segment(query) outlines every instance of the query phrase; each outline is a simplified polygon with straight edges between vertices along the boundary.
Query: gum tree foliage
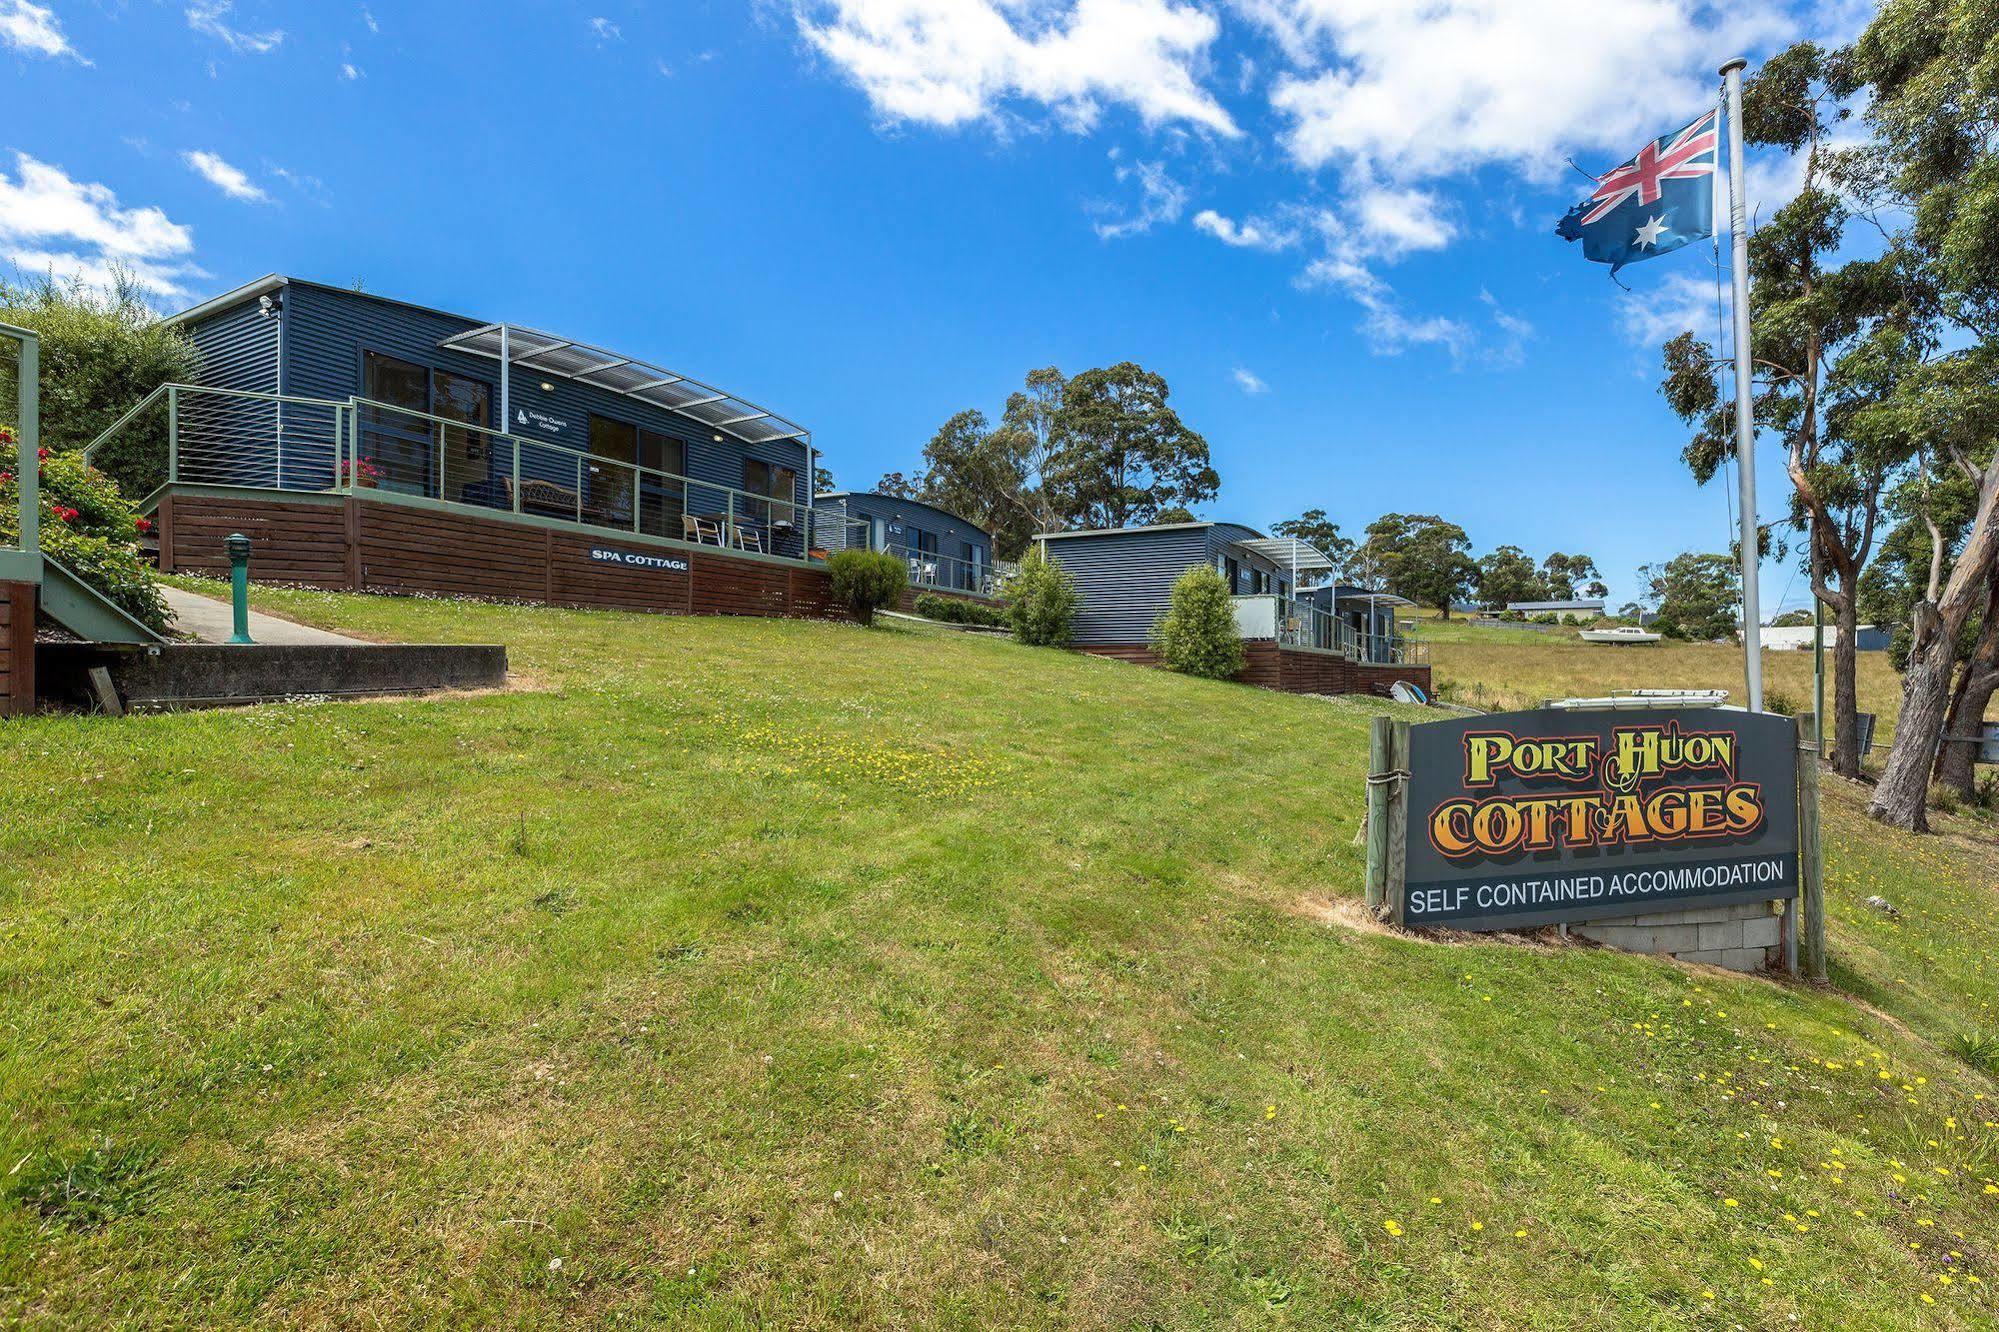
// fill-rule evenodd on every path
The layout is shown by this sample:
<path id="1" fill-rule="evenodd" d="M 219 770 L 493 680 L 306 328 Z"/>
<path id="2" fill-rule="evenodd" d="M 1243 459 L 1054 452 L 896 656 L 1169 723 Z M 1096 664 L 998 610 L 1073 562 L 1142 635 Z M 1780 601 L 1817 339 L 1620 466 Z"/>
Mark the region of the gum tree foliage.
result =
<path id="1" fill-rule="evenodd" d="M 1548 598 L 1548 584 L 1530 556 L 1517 546 L 1502 545 L 1477 560 L 1477 601 L 1488 610 L 1502 610 L 1511 602 L 1543 600 Z"/>
<path id="2" fill-rule="evenodd" d="M 145 289 L 127 273 L 113 272 L 108 290 L 46 275 L 15 284 L 0 279 L 0 321 L 38 332 L 41 342 L 41 432 L 43 445 L 58 453 L 82 448 L 161 384 L 194 380 L 199 370 L 199 353 L 178 329 L 164 326 L 147 302 Z M 145 496 L 166 479 L 166 438 L 164 412 L 155 412 L 107 445 L 95 462 L 130 495 Z M 12 373 L 0 377 L 0 419 L 14 420 L 17 414 Z"/>
<path id="3" fill-rule="evenodd" d="M 1553 552 L 1543 560 L 1540 576 L 1549 599 L 1570 600 L 1578 598 L 1600 598 L 1608 594 L 1608 590 L 1592 557 L 1582 554 L 1568 554 Z"/>
<path id="4" fill-rule="evenodd" d="M 1167 609 L 1155 629 L 1154 642 L 1166 667 L 1183 673 L 1209 679 L 1230 679 L 1242 670 L 1245 656 L 1242 640 L 1236 624 L 1232 593 L 1222 575 L 1210 564 L 1191 565 L 1173 584 Z"/>
<path id="5" fill-rule="evenodd" d="M 1389 592 L 1441 610 L 1443 619 L 1449 619 L 1451 604 L 1475 587 L 1478 570 L 1468 553 L 1471 545 L 1463 528 L 1434 515 L 1390 513 L 1379 518 L 1366 529 L 1366 540 L 1360 551 L 1365 567 L 1376 572 Z"/>
<path id="6" fill-rule="evenodd" d="M 1052 419 L 1053 441 L 1044 476 L 1049 502 L 1068 524 L 1088 528 L 1111 528 L 1152 523 L 1163 510 L 1193 507 L 1214 498 L 1220 485 L 1205 438 L 1187 426 L 1169 404 L 1170 391 L 1164 378 L 1129 361 L 1082 372 L 1068 380 Z"/>
<path id="7" fill-rule="evenodd" d="M 1357 576 L 1354 567 L 1357 543 L 1341 534 L 1337 524 L 1329 520 L 1324 509 L 1311 508 L 1297 517 L 1279 522 L 1271 528 L 1273 535 L 1291 538 L 1305 542 L 1327 557 L 1333 566 L 1328 576 L 1331 581 L 1339 583 L 1353 582 Z"/>
<path id="8" fill-rule="evenodd" d="M 1749 143 L 1785 150 L 1803 174 L 1799 193 L 1754 231 L 1749 243 L 1756 424 L 1783 439 L 1792 491 L 1791 522 L 1813 533 L 1807 564 L 1814 593 L 1830 610 L 1839 631 L 1834 643 L 1836 770 L 1851 777 L 1859 773 L 1855 655 L 1859 579 L 1873 549 L 1883 490 L 1911 459 L 1905 436 L 1865 428 L 1861 416 L 1918 362 L 1935 301 L 1915 255 L 1892 243 L 1878 256 L 1836 262 L 1856 214 L 1853 195 L 1865 192 L 1874 174 L 1869 149 L 1831 147 L 1832 132 L 1847 119 L 1855 86 L 1851 53 L 1806 42 L 1774 55 L 1744 86 L 1744 131 Z M 1709 482 L 1734 452 L 1734 402 L 1718 392 L 1715 349 L 1686 332 L 1666 344 L 1663 394 L 1694 433 L 1682 454 L 1699 483 Z"/>
<path id="9" fill-rule="evenodd" d="M 1659 566 L 1642 566 L 1636 573 L 1658 609 L 1654 629 L 1697 642 L 1735 638 L 1740 612 L 1740 583 L 1735 558 L 1724 554 L 1684 552 Z"/>
<path id="10" fill-rule="evenodd" d="M 1892 748 L 1870 804 L 1870 815 L 1896 826 L 1924 830 L 1928 787 L 1951 709 L 1963 632 L 1990 604 L 1990 582 L 1999 572 L 1999 363 L 1999 7 L 1988 0 L 1886 0 L 1853 49 L 1851 75 L 1869 93 L 1867 116 L 1881 145 L 1877 175 L 1884 192 L 1910 219 L 1905 239 L 1938 289 L 1943 352 L 1903 380 L 1876 413 L 1898 419 L 1918 451 L 1918 464 L 1932 481 L 1954 473 L 1972 487 L 1971 515 L 1953 555 L 1941 538 L 1913 602 L 1903 704 Z M 1918 502 L 1918 514 L 1927 524 L 1935 518 Z"/>

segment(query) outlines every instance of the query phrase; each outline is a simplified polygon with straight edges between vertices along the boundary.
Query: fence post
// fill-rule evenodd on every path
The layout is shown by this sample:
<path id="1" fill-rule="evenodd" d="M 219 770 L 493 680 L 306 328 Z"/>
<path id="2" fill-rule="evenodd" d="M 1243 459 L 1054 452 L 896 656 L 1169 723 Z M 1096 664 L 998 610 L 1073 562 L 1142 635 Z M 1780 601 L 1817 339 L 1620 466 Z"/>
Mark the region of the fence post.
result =
<path id="1" fill-rule="evenodd" d="M 1799 733 L 1798 806 L 1799 853 L 1801 876 L 1798 919 L 1793 926 L 1802 972 L 1813 981 L 1826 981 L 1827 975 L 1823 865 L 1820 831 L 1820 757 L 1805 718 L 1797 719 Z M 1793 975 L 1801 968 L 1794 964 Z"/>
<path id="2" fill-rule="evenodd" d="M 1367 907 L 1379 910 L 1386 900 L 1386 865 L 1388 841 L 1388 775 L 1393 719 L 1384 715 L 1371 718 L 1369 746 L 1369 762 L 1365 809 L 1366 855 L 1365 899 Z"/>
<path id="3" fill-rule="evenodd" d="M 522 508 L 521 443 L 520 437 L 510 436 L 512 444 L 512 479 L 511 492 L 512 508 L 515 513 L 520 513 Z"/>
<path id="4" fill-rule="evenodd" d="M 1385 906 L 1391 919 L 1400 920 L 1403 913 L 1406 878 L 1406 864 L 1410 746 L 1410 722 L 1395 719 L 1390 732 L 1388 791 L 1389 795 L 1386 858 Z"/>

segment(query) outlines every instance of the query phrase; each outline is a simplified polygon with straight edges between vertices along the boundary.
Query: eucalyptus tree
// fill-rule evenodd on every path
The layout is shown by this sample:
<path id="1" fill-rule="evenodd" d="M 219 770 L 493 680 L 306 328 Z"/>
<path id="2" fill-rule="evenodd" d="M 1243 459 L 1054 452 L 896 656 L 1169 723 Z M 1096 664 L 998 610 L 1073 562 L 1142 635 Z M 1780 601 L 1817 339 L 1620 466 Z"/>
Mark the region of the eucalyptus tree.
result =
<path id="1" fill-rule="evenodd" d="M 1971 487 L 1974 497 L 1962 541 L 1949 559 L 1940 536 L 1913 611 L 1902 709 L 1889 757 L 1870 804 L 1870 815 L 1896 826 L 1926 828 L 1926 798 L 1954 688 L 1962 633 L 1989 600 L 1989 581 L 1999 574 L 1999 387 L 1999 134 L 1999 7 L 1987 0 L 1886 0 L 1855 46 L 1849 73 L 1871 93 L 1867 114 L 1881 142 L 1884 180 L 1910 215 L 1909 235 L 1937 282 L 1951 349 L 1908 380 L 1896 397 L 1926 467 L 1934 474 L 1954 472 Z"/>
<path id="2" fill-rule="evenodd" d="M 1916 335 L 1933 311 L 1918 263 L 1894 244 L 1877 256 L 1838 261 L 1855 214 L 1849 187 L 1866 179 L 1867 150 L 1832 146 L 1831 135 L 1849 115 L 1846 104 L 1855 92 L 1850 53 L 1801 42 L 1772 57 L 1744 87 L 1744 129 L 1747 142 L 1781 149 L 1796 161 L 1802 178 L 1798 192 L 1750 238 L 1752 352 L 1757 423 L 1783 439 L 1792 491 L 1791 520 L 1810 529 L 1812 591 L 1833 613 L 1835 770 L 1857 777 L 1859 766 L 1855 661 L 1859 579 L 1872 551 L 1883 489 L 1909 457 L 1884 444 L 1895 436 L 1842 430 L 1834 399 L 1857 408 L 1870 392 L 1877 397 L 1892 389 L 1892 374 L 1916 364 Z M 1735 451 L 1734 404 L 1717 390 L 1715 349 L 1686 332 L 1666 344 L 1663 394 L 1694 432 L 1682 455 L 1700 484 L 1711 480 Z"/>
<path id="3" fill-rule="evenodd" d="M 1070 522 L 1099 529 L 1154 522 L 1162 510 L 1193 507 L 1215 497 L 1220 485 L 1205 437 L 1188 427 L 1169 403 L 1170 391 L 1165 378 L 1130 361 L 1084 371 L 1067 381 L 1052 419 L 1053 441 L 1043 478 L 1052 504 Z"/>

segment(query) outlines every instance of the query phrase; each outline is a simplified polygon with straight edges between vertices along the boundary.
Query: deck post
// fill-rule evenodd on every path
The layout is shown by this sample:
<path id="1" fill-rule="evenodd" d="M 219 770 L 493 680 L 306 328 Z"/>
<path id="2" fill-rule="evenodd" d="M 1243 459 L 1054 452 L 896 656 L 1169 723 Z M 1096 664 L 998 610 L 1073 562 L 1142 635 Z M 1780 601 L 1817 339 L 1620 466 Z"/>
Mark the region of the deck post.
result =
<path id="1" fill-rule="evenodd" d="M 521 441 L 519 437 L 509 435 L 512 442 L 512 483 L 511 488 L 512 508 L 515 513 L 520 513 L 522 508 Z"/>
<path id="2" fill-rule="evenodd" d="M 171 483 L 178 481 L 178 385 L 169 385 L 167 390 L 168 410 L 168 442 L 167 481 Z"/>

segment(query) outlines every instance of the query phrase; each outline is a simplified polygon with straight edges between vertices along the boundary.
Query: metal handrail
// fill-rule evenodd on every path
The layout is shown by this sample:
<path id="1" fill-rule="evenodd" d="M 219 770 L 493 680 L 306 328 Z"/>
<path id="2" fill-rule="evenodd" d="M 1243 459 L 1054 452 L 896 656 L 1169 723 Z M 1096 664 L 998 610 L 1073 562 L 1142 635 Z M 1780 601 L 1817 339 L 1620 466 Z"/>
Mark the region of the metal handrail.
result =
<path id="1" fill-rule="evenodd" d="M 0 322 L 0 334 L 19 343 L 18 363 L 16 442 L 16 474 L 19 514 L 16 540 L 23 556 L 11 557 L 25 562 L 29 575 L 40 579 L 40 473 L 39 333 Z"/>
<path id="2" fill-rule="evenodd" d="M 197 484 L 219 478 L 191 474 L 183 434 L 227 435 L 223 464 L 248 468 L 266 453 L 277 462 L 268 489 L 350 493 L 371 488 L 363 465 L 379 462 L 364 450 L 370 431 L 401 438 L 411 444 L 410 466 L 423 469 L 422 489 L 444 502 L 517 513 L 543 507 L 523 499 L 530 481 L 561 483 L 537 472 L 574 472 L 574 522 L 607 531 L 643 532 L 648 516 L 670 520 L 672 508 L 690 513 L 689 497 L 709 497 L 717 512 L 695 514 L 703 526 L 690 539 L 684 519 L 679 530 L 653 534 L 700 543 L 709 531 L 722 546 L 761 550 L 769 543 L 800 544 L 798 558 L 811 558 L 814 516 L 809 504 L 585 452 L 563 444 L 518 436 L 502 430 L 357 396 L 339 400 L 176 383 L 160 385 L 93 439 L 84 451 L 86 459 L 164 399 L 167 404 L 167 481 Z M 451 500 L 446 493 L 451 468 L 445 445 L 447 430 L 463 431 L 490 449 L 481 479 L 511 490 L 510 505 Z M 585 501 L 585 480 L 609 473 L 629 481 L 617 524 L 594 520 Z M 247 426 L 235 417 L 219 428 L 199 408 L 231 409 L 229 403 L 270 407 L 273 416 Z M 296 420 L 287 407 L 309 409 Z M 293 463 L 294 450 L 306 455 L 305 463 Z M 301 472 L 313 479 L 300 485 Z"/>
<path id="3" fill-rule="evenodd" d="M 991 595 L 997 586 L 999 574 L 989 562 L 977 563 L 958 557 L 919 550 L 899 541 L 885 546 L 885 552 L 904 559 L 909 566 L 912 586 Z M 941 576 L 947 571 L 956 576 L 956 581 L 950 581 Z M 922 572 L 927 565 L 928 577 Z"/>
<path id="4" fill-rule="evenodd" d="M 644 508 L 637 487 L 651 479 L 669 494 L 679 494 L 684 505 L 689 491 L 713 492 L 727 501 L 722 515 L 727 544 L 737 544 L 741 530 L 772 530 L 794 525 L 807 549 L 812 541 L 812 508 L 802 502 L 656 468 L 525 436 L 384 402 L 358 396 L 348 399 L 348 442 L 350 467 L 336 469 L 336 475 L 346 473 L 346 490 L 354 489 L 354 474 L 363 460 L 357 452 L 364 422 L 359 412 L 386 412 L 438 426 L 438 449 L 444 446 L 444 430 L 464 430 L 513 447 L 514 512 L 522 512 L 523 480 L 522 449 L 563 458 L 578 469 L 578 481 L 587 470 L 597 475 L 607 470 L 630 477 L 634 483 L 632 523 L 637 531 Z M 578 523 L 620 531 L 620 527 L 582 519 L 582 486 L 577 485 Z M 795 516 L 787 523 L 775 517 L 781 509 Z"/>

